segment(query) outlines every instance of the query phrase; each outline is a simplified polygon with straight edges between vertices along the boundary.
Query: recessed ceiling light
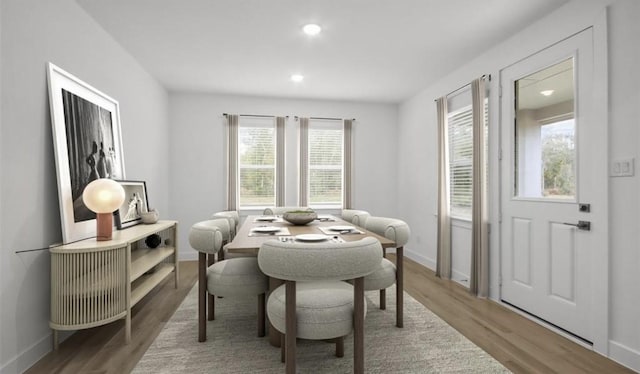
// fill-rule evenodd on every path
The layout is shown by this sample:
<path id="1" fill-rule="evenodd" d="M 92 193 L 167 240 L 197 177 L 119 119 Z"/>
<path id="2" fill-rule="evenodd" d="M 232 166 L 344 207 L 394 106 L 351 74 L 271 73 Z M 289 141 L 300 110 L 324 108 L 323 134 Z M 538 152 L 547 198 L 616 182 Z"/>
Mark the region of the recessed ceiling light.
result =
<path id="1" fill-rule="evenodd" d="M 540 95 L 541 94 L 545 96 L 549 96 L 553 94 L 554 92 L 554 90 L 542 90 L 544 91 L 540 91 Z"/>
<path id="2" fill-rule="evenodd" d="M 294 82 L 302 82 L 304 78 L 304 76 L 300 74 L 294 74 L 289 78 Z"/>
<path id="3" fill-rule="evenodd" d="M 303 27 L 303 29 L 304 33 L 310 36 L 314 36 L 320 33 L 321 32 L 321 28 L 319 25 L 315 24 L 308 24 Z"/>

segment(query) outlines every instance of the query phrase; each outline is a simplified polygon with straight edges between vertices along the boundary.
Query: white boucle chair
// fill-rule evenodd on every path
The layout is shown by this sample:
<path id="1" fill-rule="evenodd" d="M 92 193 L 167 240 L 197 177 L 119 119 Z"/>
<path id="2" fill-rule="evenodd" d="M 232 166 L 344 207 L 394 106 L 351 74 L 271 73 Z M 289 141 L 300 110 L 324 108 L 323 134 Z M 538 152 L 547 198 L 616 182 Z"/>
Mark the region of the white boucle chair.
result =
<path id="1" fill-rule="evenodd" d="M 272 326 L 285 335 L 281 341 L 282 357 L 286 363 L 286 373 L 295 373 L 296 338 L 319 340 L 336 339 L 336 356 L 342 357 L 344 353 L 344 337 L 354 330 L 354 373 L 364 373 L 364 318 L 366 314 L 366 305 L 364 297 L 364 277 L 379 267 L 382 259 L 382 247 L 377 239 L 369 237 L 358 241 L 339 243 L 330 242 L 314 243 L 283 242 L 275 240 L 269 240 L 262 245 L 258 253 L 258 262 L 261 270 L 270 277 L 283 280 L 285 284 L 272 291 L 267 302 L 267 313 Z M 354 286 L 342 280 L 353 280 Z"/>
<path id="2" fill-rule="evenodd" d="M 237 211 L 220 211 L 212 214 L 211 218 L 213 219 L 224 218 L 228 219 L 229 223 L 230 235 L 230 242 L 234 238 L 237 232 L 240 221 L 239 215 Z"/>
<path id="3" fill-rule="evenodd" d="M 312 210 L 308 207 L 290 206 L 286 207 L 269 207 L 264 209 L 263 214 L 266 215 L 281 215 L 287 212 L 292 211 L 298 211 L 303 210 L 301 211 Z"/>
<path id="4" fill-rule="evenodd" d="M 256 257 L 236 258 L 213 262 L 214 255 L 220 251 L 224 241 L 224 237 L 229 235 L 228 230 L 228 220 L 224 218 L 199 222 L 192 226 L 189 233 L 189 242 L 192 247 L 199 252 L 198 270 L 199 274 L 198 283 L 198 300 L 199 306 L 198 313 L 199 335 L 197 339 L 201 342 L 206 341 L 206 313 L 209 309 L 209 320 L 213 320 L 215 316 L 215 296 L 225 297 L 229 296 L 258 295 L 258 336 L 263 337 L 265 333 L 265 295 L 268 289 L 268 278 L 260 271 Z M 207 265 L 207 255 L 212 263 Z M 207 294 L 209 304 L 207 309 Z"/>
<path id="5" fill-rule="evenodd" d="M 341 215 L 342 219 L 351 223 L 357 226 L 364 227 L 367 218 L 370 217 L 370 213 L 366 211 L 362 210 L 347 209 L 343 209 Z"/>
<path id="6" fill-rule="evenodd" d="M 248 257 L 254 257 L 257 255 L 250 253 L 234 253 L 230 252 L 226 249 L 226 245 L 232 241 L 237 233 L 240 222 L 239 215 L 237 211 L 222 211 L 213 214 L 211 218 L 214 219 L 218 219 L 223 218 L 229 220 L 229 233 L 228 238 L 224 238 L 225 240 L 222 250 L 218 252 L 218 259 L 221 260 L 233 258 Z"/>
<path id="7" fill-rule="evenodd" d="M 395 242 L 396 248 L 396 264 L 385 258 L 381 262 L 376 270 L 371 274 L 365 277 L 364 287 L 366 291 L 375 290 L 380 290 L 380 309 L 386 309 L 386 289 L 396 283 L 396 327 L 403 327 L 403 265 L 402 261 L 403 257 L 403 247 L 408 241 L 410 234 L 409 226 L 402 220 L 392 218 L 369 216 L 364 225 L 365 229 L 387 238 Z M 383 250 L 383 256 L 386 256 L 386 251 Z"/>

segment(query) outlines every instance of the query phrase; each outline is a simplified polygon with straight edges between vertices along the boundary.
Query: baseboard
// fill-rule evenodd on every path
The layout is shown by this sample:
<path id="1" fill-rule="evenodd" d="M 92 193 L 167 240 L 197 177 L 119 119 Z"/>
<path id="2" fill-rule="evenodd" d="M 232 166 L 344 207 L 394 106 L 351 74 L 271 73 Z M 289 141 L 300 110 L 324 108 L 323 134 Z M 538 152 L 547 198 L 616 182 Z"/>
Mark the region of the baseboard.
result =
<path id="1" fill-rule="evenodd" d="M 470 277 L 469 275 L 453 269 L 452 271 L 452 275 L 451 280 L 452 280 L 468 288 L 469 286 L 469 281 Z"/>
<path id="2" fill-rule="evenodd" d="M 633 370 L 640 372 L 640 351 L 635 350 L 620 343 L 610 340 L 609 343 L 609 358 Z"/>
<path id="3" fill-rule="evenodd" d="M 430 269 L 431 270 L 435 271 L 436 267 L 436 264 L 435 260 L 431 259 L 420 254 L 405 247 L 404 250 L 404 256 Z"/>
<path id="4" fill-rule="evenodd" d="M 43 357 L 52 350 L 52 334 L 48 334 L 29 347 L 25 349 L 18 354 L 1 367 L 0 368 L 0 374 L 15 374 L 22 373 L 28 369 L 36 363 Z"/>

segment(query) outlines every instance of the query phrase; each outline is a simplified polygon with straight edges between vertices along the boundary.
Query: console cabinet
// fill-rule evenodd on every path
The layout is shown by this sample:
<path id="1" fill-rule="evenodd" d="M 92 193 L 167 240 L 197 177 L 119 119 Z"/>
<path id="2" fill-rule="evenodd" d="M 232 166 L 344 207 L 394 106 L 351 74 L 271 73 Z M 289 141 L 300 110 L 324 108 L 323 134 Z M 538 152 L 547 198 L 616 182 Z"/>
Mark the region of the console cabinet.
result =
<path id="1" fill-rule="evenodd" d="M 58 349 L 58 332 L 62 330 L 78 330 L 102 325 L 125 318 L 125 341 L 129 344 L 131 336 L 131 308 L 135 305 L 157 285 L 173 272 L 175 287 L 178 287 L 177 221 L 159 221 L 149 225 L 143 224 L 113 232 L 113 239 L 108 241 L 97 241 L 93 238 L 69 244 L 50 247 L 51 259 L 51 319 L 49 324 L 53 331 L 53 341 L 54 349 Z M 149 248 L 145 243 L 145 239 L 152 234 L 159 234 L 162 243 L 156 248 Z"/>

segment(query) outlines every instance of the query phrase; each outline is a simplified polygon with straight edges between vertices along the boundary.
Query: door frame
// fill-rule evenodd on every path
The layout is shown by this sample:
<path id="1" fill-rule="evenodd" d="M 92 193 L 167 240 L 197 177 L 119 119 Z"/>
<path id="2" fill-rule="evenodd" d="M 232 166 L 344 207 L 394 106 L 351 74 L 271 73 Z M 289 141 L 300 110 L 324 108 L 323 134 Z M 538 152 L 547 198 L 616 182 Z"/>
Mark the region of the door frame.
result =
<path id="1" fill-rule="evenodd" d="M 602 212 L 603 234 L 593 253 L 591 266 L 592 282 L 591 323 L 593 335 L 593 350 L 605 356 L 609 356 L 609 249 L 610 245 L 609 232 L 609 157 L 608 84 L 607 10 L 606 8 L 600 13 L 591 26 L 581 29 L 557 42 L 561 41 L 590 28 L 592 29 L 593 43 L 593 86 L 591 114 L 594 123 L 603 125 L 597 127 L 598 137 L 605 146 L 605 157 L 597 161 L 601 163 L 599 167 L 606 172 L 600 179 L 602 191 L 604 191 Z M 501 263 L 503 246 L 501 229 L 503 193 L 510 193 L 510 191 L 502 191 L 502 178 L 511 176 L 503 176 L 502 167 L 502 130 L 503 126 L 502 109 L 502 82 L 498 81 L 500 92 L 491 96 L 499 103 L 494 106 L 493 114 L 497 120 L 497 128 L 490 140 L 496 145 L 493 149 L 490 168 L 496 171 L 491 180 L 498 193 L 490 195 L 495 199 L 491 206 L 497 214 L 491 214 L 491 226 L 498 229 L 491 232 L 491 239 L 498 246 L 492 246 L 491 273 L 493 291 L 490 297 L 511 310 L 517 310 L 501 301 L 501 286 L 502 282 Z M 536 318 L 526 315 L 527 317 L 548 328 L 582 344 L 582 342 Z M 519 62 L 540 51 L 538 50 L 512 64 Z M 510 64 L 499 69 L 500 72 Z M 495 76 L 500 77 L 499 71 Z"/>

